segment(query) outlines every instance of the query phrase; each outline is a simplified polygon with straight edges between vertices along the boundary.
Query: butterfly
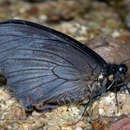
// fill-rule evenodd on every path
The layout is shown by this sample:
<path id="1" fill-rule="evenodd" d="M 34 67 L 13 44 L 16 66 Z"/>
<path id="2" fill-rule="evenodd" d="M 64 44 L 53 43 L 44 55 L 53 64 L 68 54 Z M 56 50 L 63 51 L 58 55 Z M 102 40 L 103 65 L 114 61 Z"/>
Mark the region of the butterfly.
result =
<path id="1" fill-rule="evenodd" d="M 53 109 L 60 105 L 73 104 L 85 104 L 95 99 L 103 93 L 110 91 L 118 91 L 123 86 L 127 87 L 127 84 L 123 81 L 129 68 L 124 64 L 116 64 L 108 63 L 100 56 L 95 52 L 86 46 L 82 44 L 78 41 L 62 33 L 52 29 L 32 22 L 22 20 L 11 19 L 2 21 L 0 23 L 0 69 L 3 75 L 5 80 L 2 81 L 7 82 L 7 87 L 13 89 L 13 95 L 17 98 L 22 101 L 27 110 L 34 110 L 32 109 L 40 110 Z"/>

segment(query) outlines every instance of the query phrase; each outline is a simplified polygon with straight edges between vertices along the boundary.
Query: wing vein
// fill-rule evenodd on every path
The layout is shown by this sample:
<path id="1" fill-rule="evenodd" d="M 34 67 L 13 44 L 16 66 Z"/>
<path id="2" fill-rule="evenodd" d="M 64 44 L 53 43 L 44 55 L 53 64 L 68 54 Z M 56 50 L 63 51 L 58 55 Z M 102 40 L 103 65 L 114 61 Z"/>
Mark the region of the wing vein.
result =
<path id="1" fill-rule="evenodd" d="M 29 71 L 34 70 L 48 70 L 48 68 L 46 68 L 46 69 L 42 67 L 38 67 L 34 68 L 32 67 L 30 67 L 25 69 L 21 69 L 14 71 L 8 72 L 7 75 L 19 72 Z"/>
<path id="2" fill-rule="evenodd" d="M 42 78 L 48 76 L 52 76 L 50 75 L 43 75 L 41 76 L 42 75 L 38 76 L 27 78 L 22 80 L 18 80 L 12 83 L 13 84 L 14 84 L 26 81 L 34 79 Z"/>
<path id="3" fill-rule="evenodd" d="M 46 85 L 46 84 L 54 81 L 58 79 L 57 78 L 53 78 L 55 79 L 45 82 L 43 82 L 38 85 L 34 86 L 31 88 L 27 89 L 19 93 L 16 94 L 18 95 L 21 93 L 23 93 L 22 95 L 20 95 L 20 97 L 24 96 L 24 95 L 24 92 L 34 90 L 32 89 L 36 89 L 40 87 L 41 87 L 42 84 L 43 86 Z"/>

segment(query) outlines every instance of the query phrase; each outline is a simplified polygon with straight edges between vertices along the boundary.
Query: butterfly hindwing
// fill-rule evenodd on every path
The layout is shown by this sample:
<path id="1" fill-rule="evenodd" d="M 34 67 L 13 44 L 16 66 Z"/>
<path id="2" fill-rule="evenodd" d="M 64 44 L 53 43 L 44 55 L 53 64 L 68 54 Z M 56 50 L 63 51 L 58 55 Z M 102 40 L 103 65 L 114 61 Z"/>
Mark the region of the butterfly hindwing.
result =
<path id="1" fill-rule="evenodd" d="M 89 91 L 87 85 L 89 80 L 94 80 L 100 72 L 104 64 L 106 64 L 104 60 L 94 52 L 85 46 L 73 39 L 63 34 L 43 26 L 33 23 L 25 21 L 19 20 L 10 20 L 6 21 L 0 22 L 0 68 L 5 76 L 6 76 L 8 81 L 7 84 L 8 87 L 12 88 L 16 97 L 23 101 L 24 105 L 26 105 L 26 99 L 29 98 L 31 104 L 36 103 L 45 102 L 50 103 L 63 101 L 64 102 L 68 102 L 74 100 L 74 102 L 82 100 L 83 96 L 87 95 L 87 91 Z"/>

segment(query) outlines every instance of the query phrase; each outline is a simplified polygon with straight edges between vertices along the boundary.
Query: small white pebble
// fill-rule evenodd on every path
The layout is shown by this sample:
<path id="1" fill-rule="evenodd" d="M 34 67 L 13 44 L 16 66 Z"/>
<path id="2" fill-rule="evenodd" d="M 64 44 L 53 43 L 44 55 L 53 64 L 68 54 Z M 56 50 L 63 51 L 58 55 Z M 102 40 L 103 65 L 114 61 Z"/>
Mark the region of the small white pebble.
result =
<path id="1" fill-rule="evenodd" d="M 113 37 L 115 38 L 119 36 L 121 34 L 117 31 L 114 31 L 112 34 Z"/>
<path id="2" fill-rule="evenodd" d="M 104 114 L 104 110 L 103 109 L 99 109 L 99 113 L 100 115 Z"/>
<path id="3" fill-rule="evenodd" d="M 85 26 L 81 26 L 81 29 L 84 31 L 86 31 L 87 28 Z"/>
<path id="4" fill-rule="evenodd" d="M 47 20 L 47 16 L 46 15 L 42 15 L 41 17 L 40 15 L 40 19 L 43 21 L 46 21 Z"/>
<path id="5" fill-rule="evenodd" d="M 78 126 L 78 128 L 77 126 L 75 130 L 84 130 L 82 128 Z"/>
<path id="6" fill-rule="evenodd" d="M 112 97 L 107 97 L 105 98 L 106 102 L 110 103 L 112 101 Z"/>
<path id="7" fill-rule="evenodd" d="M 21 17 L 16 17 L 18 16 L 12 18 L 19 20 L 20 18 Z"/>

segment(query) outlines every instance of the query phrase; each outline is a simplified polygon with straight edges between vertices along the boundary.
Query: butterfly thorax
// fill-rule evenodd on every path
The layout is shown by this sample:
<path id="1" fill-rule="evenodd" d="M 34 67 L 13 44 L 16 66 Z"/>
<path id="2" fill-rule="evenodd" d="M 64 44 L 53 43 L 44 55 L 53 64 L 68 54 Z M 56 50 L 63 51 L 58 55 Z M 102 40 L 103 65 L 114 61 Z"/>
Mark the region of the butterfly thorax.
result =
<path id="1" fill-rule="evenodd" d="M 94 83 L 91 84 L 91 97 L 89 98 L 94 99 L 103 93 L 107 92 L 108 91 L 116 91 L 120 90 L 121 87 L 124 86 L 124 82 L 123 82 L 125 78 L 127 70 L 127 67 L 123 64 L 118 65 L 116 64 L 108 64 L 101 72 L 98 76 L 97 78 L 94 82 Z"/>

